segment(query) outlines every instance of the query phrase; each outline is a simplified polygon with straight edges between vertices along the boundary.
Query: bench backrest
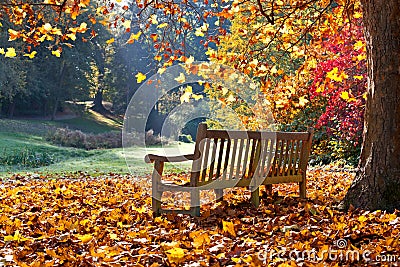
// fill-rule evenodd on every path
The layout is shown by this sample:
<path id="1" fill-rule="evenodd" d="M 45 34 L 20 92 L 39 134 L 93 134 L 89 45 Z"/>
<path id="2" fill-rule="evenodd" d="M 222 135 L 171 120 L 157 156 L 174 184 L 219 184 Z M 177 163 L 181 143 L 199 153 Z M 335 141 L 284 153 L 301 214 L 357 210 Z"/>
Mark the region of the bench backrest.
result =
<path id="1" fill-rule="evenodd" d="M 204 186 L 212 183 L 217 187 L 222 188 L 236 186 L 258 186 L 269 176 L 292 176 L 301 175 L 306 172 L 308 158 L 311 146 L 312 130 L 308 132 L 281 132 L 259 131 L 215 130 L 207 129 L 207 124 L 200 124 L 197 133 L 195 151 L 195 160 L 193 161 L 191 177 L 191 186 Z"/>

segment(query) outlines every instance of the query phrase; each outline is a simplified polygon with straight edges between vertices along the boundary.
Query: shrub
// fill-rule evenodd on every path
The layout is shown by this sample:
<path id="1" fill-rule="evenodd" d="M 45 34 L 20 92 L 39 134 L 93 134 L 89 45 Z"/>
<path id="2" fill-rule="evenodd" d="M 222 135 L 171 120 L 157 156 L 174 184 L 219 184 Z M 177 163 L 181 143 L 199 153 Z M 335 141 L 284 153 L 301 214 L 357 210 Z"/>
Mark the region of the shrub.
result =
<path id="1" fill-rule="evenodd" d="M 159 135 L 155 135 L 153 130 L 151 129 L 147 131 L 145 137 L 145 144 L 148 145 L 157 145 L 162 144 L 161 136 Z"/>
<path id="2" fill-rule="evenodd" d="M 122 147 L 122 138 L 120 132 L 110 132 L 98 134 L 86 134 L 81 131 L 77 130 L 71 130 L 67 128 L 57 128 L 56 130 L 48 133 L 46 139 L 51 142 L 62 146 L 66 146 L 85 149 L 89 150 L 92 149 L 102 149 L 115 148 Z"/>

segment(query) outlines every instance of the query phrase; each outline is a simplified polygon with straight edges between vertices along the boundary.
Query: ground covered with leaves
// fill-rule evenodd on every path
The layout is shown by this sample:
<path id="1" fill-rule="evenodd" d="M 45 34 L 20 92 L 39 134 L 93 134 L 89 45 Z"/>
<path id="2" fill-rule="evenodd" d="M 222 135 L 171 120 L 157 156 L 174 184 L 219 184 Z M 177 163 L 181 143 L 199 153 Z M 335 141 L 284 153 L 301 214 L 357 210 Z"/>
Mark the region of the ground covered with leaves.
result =
<path id="1" fill-rule="evenodd" d="M 193 218 L 187 215 L 168 215 L 152 219 L 150 192 L 131 177 L 112 174 L 95 178 L 80 172 L 71 176 L 47 175 L 16 176 L 0 182 L 0 265 L 39 266 L 268 266 L 400 266 L 400 225 L 399 212 L 389 213 L 382 211 L 369 212 L 360 210 L 341 211 L 335 208 L 346 192 L 354 174 L 346 172 L 333 172 L 313 170 L 308 173 L 308 201 L 296 198 L 298 189 L 296 185 L 274 185 L 274 195 L 261 194 L 261 206 L 257 209 L 250 206 L 246 200 L 248 194 L 243 190 L 230 190 L 221 203 L 212 202 L 202 206 L 202 218 Z"/>

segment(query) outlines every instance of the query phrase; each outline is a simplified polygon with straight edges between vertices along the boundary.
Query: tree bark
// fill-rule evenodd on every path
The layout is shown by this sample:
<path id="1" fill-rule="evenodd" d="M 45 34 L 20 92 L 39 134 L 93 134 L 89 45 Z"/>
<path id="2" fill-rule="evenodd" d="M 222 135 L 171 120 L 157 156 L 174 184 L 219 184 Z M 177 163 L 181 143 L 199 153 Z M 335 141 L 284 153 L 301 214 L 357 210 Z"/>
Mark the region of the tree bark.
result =
<path id="1" fill-rule="evenodd" d="M 93 110 L 103 114 L 107 112 L 107 109 L 104 107 L 103 102 L 103 90 L 101 89 L 97 89 L 94 99 L 93 104 L 92 110 L 93 108 Z"/>
<path id="2" fill-rule="evenodd" d="M 14 99 L 10 104 L 8 113 L 8 117 L 9 119 L 13 119 L 15 110 L 15 106 L 16 106 Z"/>
<path id="3" fill-rule="evenodd" d="M 363 144 L 359 164 L 359 169 L 351 186 L 342 204 L 348 208 L 351 203 L 354 207 L 371 210 L 389 210 L 400 209 L 400 0 L 362 0 L 365 34 L 367 45 L 368 79 L 367 99 L 364 123 Z"/>
<path id="4" fill-rule="evenodd" d="M 65 66 L 66 68 L 65 60 L 62 60 L 59 74 L 58 89 L 58 90 L 55 94 L 55 100 L 52 113 L 51 115 L 51 119 L 52 121 L 55 120 L 57 111 L 60 103 L 59 104 L 60 99 L 59 98 L 60 92 L 64 91 L 63 90 L 63 84 L 65 73 Z"/>

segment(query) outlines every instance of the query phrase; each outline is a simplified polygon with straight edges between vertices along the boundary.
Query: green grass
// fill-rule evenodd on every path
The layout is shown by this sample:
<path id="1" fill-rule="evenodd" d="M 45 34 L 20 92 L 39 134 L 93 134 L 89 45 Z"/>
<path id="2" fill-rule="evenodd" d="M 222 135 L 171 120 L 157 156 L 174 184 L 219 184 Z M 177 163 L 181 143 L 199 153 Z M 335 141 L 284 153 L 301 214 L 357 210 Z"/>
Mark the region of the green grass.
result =
<path id="1" fill-rule="evenodd" d="M 63 173 L 83 171 L 90 174 L 115 172 L 116 173 L 130 173 L 134 176 L 137 175 L 147 175 L 152 173 L 152 164 L 146 164 L 144 161 L 145 154 L 149 153 L 162 154 L 163 150 L 161 147 L 143 148 L 135 148 L 125 151 L 121 148 L 117 149 L 88 150 L 65 147 L 62 147 L 50 144 L 46 141 L 44 137 L 25 133 L 0 132 L 0 153 L 4 154 L 9 153 L 17 154 L 25 150 L 35 151 L 37 153 L 47 153 L 54 159 L 54 163 L 48 166 L 33 168 L 17 165 L 0 165 L 0 177 L 6 177 L 16 173 L 36 172 L 39 173 Z M 193 152 L 193 144 L 188 144 L 180 143 L 178 152 L 176 144 L 167 146 L 167 153 L 172 151 L 172 154 L 185 154 Z M 190 166 L 190 162 L 182 164 L 167 164 L 166 168 L 166 172 L 179 172 L 183 170 L 188 170 Z"/>
<path id="2" fill-rule="evenodd" d="M 94 134 L 107 132 L 112 131 L 121 130 L 123 121 L 112 118 L 108 118 L 103 116 L 98 113 L 91 111 L 89 111 L 82 116 L 83 117 L 78 117 L 70 119 L 55 121 L 61 126 L 68 127 L 72 129 L 80 130 L 87 133 L 94 133 Z"/>

